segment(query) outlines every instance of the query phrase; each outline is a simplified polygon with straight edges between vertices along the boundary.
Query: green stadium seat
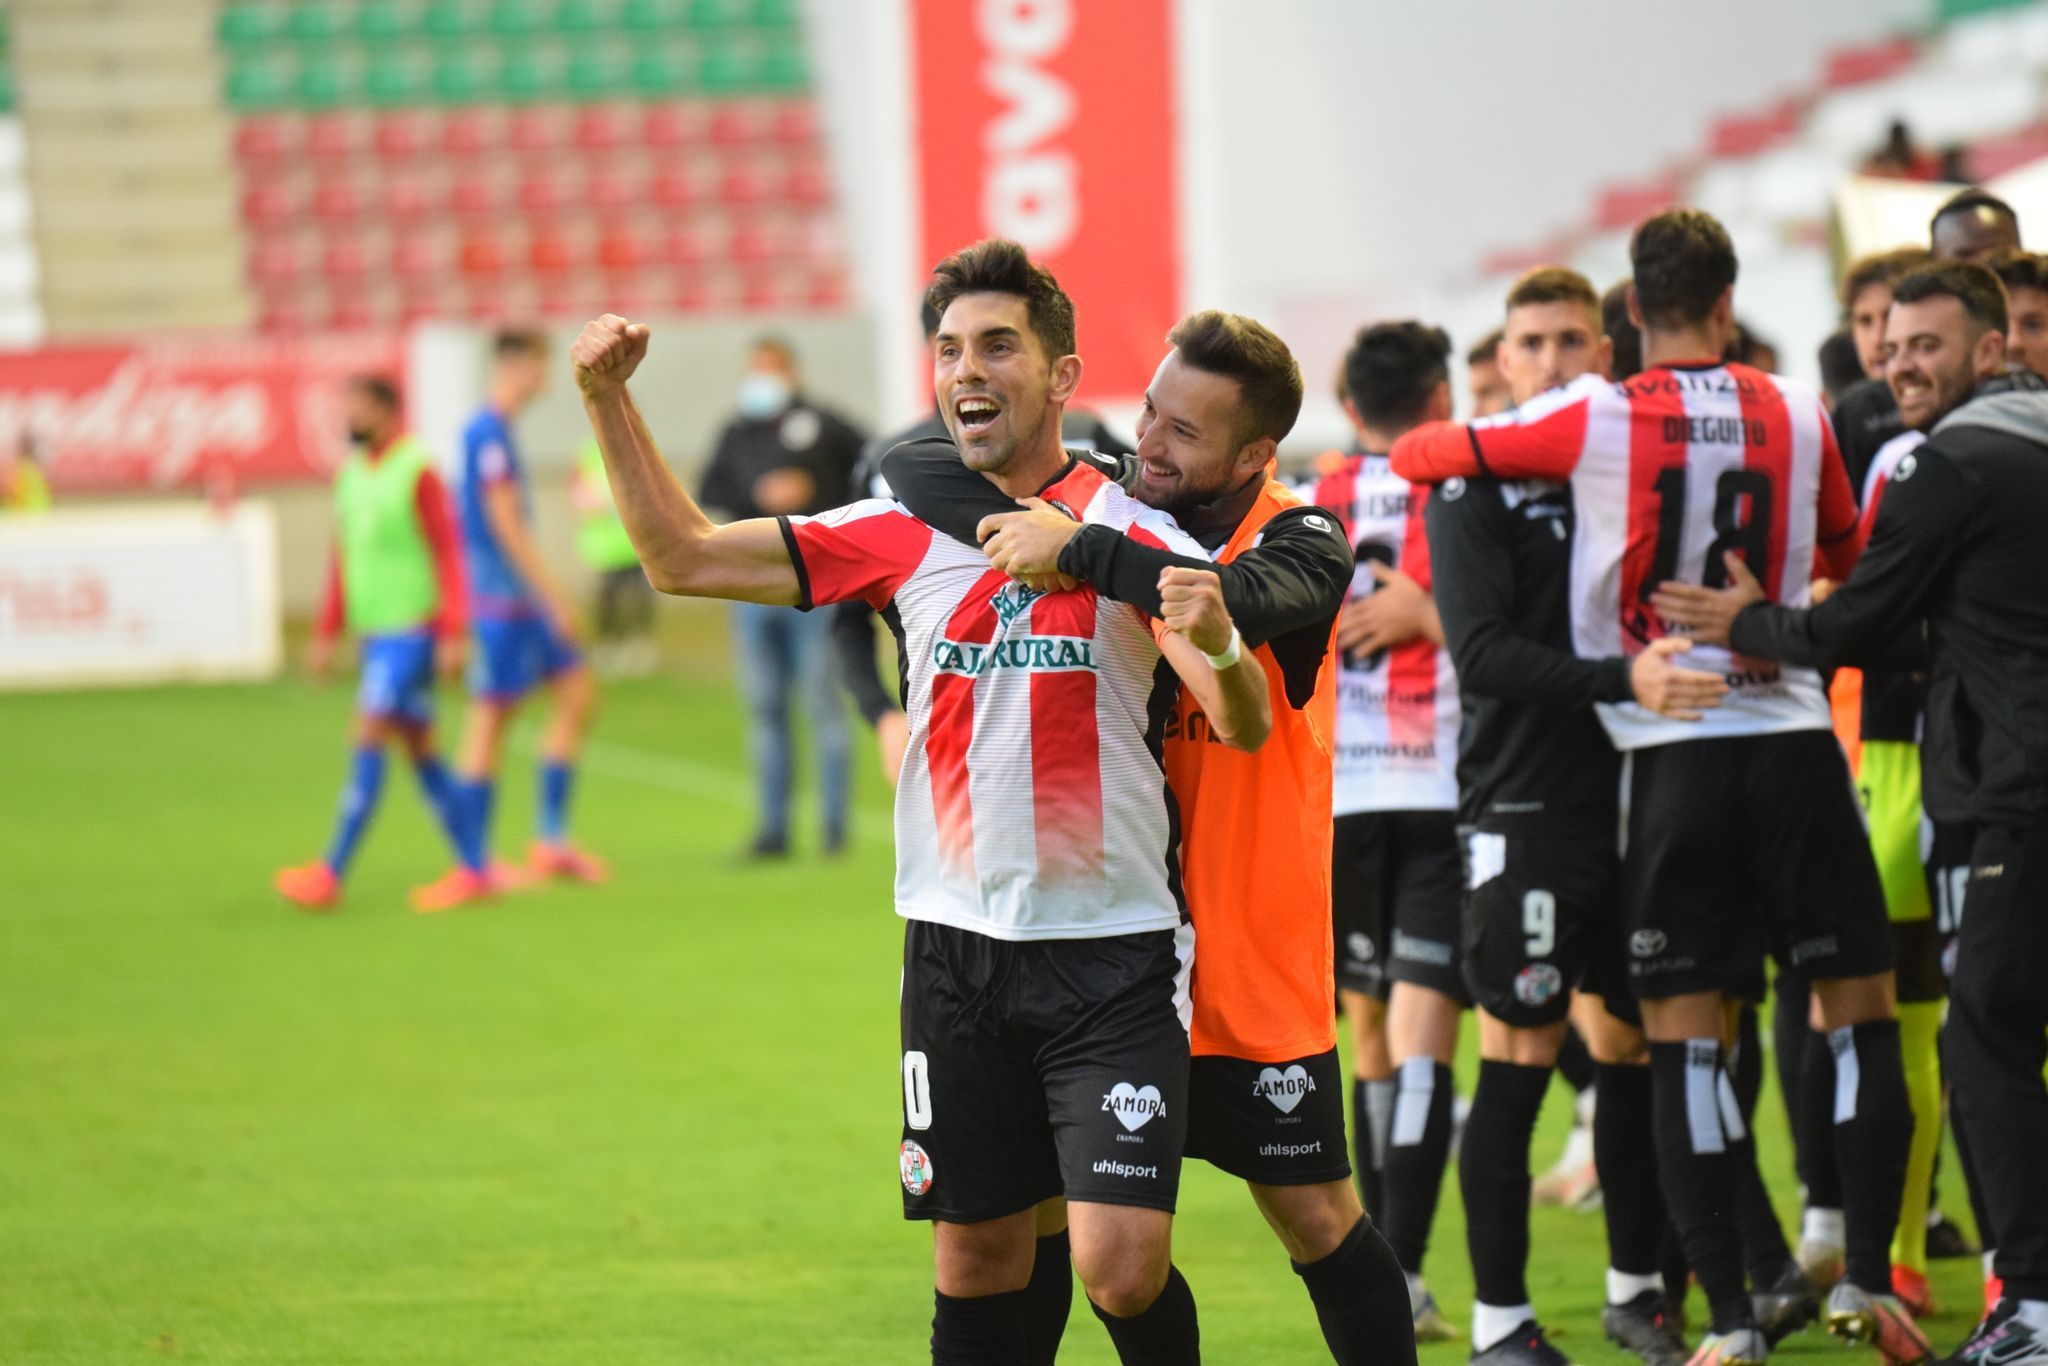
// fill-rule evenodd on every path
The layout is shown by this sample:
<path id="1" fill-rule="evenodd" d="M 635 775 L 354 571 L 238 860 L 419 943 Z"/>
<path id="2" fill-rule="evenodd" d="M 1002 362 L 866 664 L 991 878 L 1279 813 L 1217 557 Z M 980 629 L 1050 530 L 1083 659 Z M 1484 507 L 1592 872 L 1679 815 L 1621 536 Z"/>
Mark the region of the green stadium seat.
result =
<path id="1" fill-rule="evenodd" d="M 632 60 L 630 79 L 635 92 L 644 96 L 662 96 L 687 87 L 682 64 L 663 51 L 650 49 L 638 53 Z"/>
<path id="2" fill-rule="evenodd" d="M 418 67 L 398 51 L 384 50 L 372 59 L 364 78 L 364 94 L 370 104 L 381 107 L 397 107 L 419 102 L 425 94 L 425 84 Z"/>
<path id="3" fill-rule="evenodd" d="M 624 0 L 620 13 L 620 22 L 623 27 L 634 30 L 655 31 L 675 27 L 680 11 L 677 0 Z"/>
<path id="4" fill-rule="evenodd" d="M 323 43 L 332 40 L 340 27 L 333 9 L 318 0 L 302 0 L 291 8 L 285 23 L 285 33 L 290 38 L 303 43 Z"/>
<path id="5" fill-rule="evenodd" d="M 524 47 L 508 46 L 502 50 L 496 84 L 497 95 L 509 102 L 522 103 L 537 100 L 550 92 L 551 82 L 540 60 L 532 50 Z"/>
<path id="6" fill-rule="evenodd" d="M 707 40 L 698 65 L 698 82 L 708 94 L 732 94 L 752 88 L 756 77 L 756 65 L 751 47 L 730 41 Z"/>
<path id="7" fill-rule="evenodd" d="M 563 87 L 570 98 L 581 103 L 612 98 L 627 78 L 626 64 L 603 47 L 593 44 L 572 49 L 564 66 Z"/>
<path id="8" fill-rule="evenodd" d="M 746 22 L 747 0 L 689 0 L 687 15 L 688 23 L 695 29 L 716 29 L 729 27 Z"/>
<path id="9" fill-rule="evenodd" d="M 363 0 L 355 16 L 354 29 L 356 36 L 368 45 L 381 46 L 394 42 L 403 36 L 406 28 L 404 17 L 396 0 Z"/>
<path id="10" fill-rule="evenodd" d="M 476 9 L 464 0 L 430 0 L 422 15 L 420 26 L 422 32 L 431 37 L 439 39 L 461 38 L 476 32 L 480 26 Z"/>
<path id="11" fill-rule="evenodd" d="M 274 61 L 255 58 L 237 62 L 230 68 L 226 83 L 227 98 L 231 106 L 239 110 L 268 109 L 285 105 L 288 79 L 283 67 Z"/>
<path id="12" fill-rule="evenodd" d="M 431 82 L 434 101 L 443 104 L 462 104 L 474 102 L 481 94 L 484 84 L 473 62 L 466 52 L 459 49 L 448 49 L 440 53 L 435 62 Z"/>
<path id="13" fill-rule="evenodd" d="M 543 16 L 535 0 L 494 0 L 488 16 L 488 30 L 500 39 L 526 37 L 543 27 Z"/>
<path id="14" fill-rule="evenodd" d="M 799 91 L 810 86 L 810 70 L 806 51 L 801 36 L 793 36 L 771 43 L 760 67 L 760 82 L 764 87 L 780 92 Z"/>
<path id="15" fill-rule="evenodd" d="M 339 64 L 328 54 L 307 53 L 301 62 L 295 86 L 296 104 L 314 109 L 334 108 L 345 100 L 346 86 Z"/>
<path id="16" fill-rule="evenodd" d="M 283 16 L 274 6 L 257 0 L 246 0 L 224 7 L 216 29 L 222 42 L 231 47 L 264 43 L 282 33 Z"/>
<path id="17" fill-rule="evenodd" d="M 800 6 L 797 0 L 753 0 L 751 18 L 757 26 L 775 28 L 795 28 L 800 20 Z"/>
<path id="18" fill-rule="evenodd" d="M 614 7 L 609 5 L 600 6 L 596 0 L 560 0 L 552 16 L 552 26 L 561 33 L 573 35 L 597 32 L 608 26 Z"/>
<path id="19" fill-rule="evenodd" d="M 11 72 L 0 70 L 0 113 L 12 113 L 16 108 L 16 92 Z"/>

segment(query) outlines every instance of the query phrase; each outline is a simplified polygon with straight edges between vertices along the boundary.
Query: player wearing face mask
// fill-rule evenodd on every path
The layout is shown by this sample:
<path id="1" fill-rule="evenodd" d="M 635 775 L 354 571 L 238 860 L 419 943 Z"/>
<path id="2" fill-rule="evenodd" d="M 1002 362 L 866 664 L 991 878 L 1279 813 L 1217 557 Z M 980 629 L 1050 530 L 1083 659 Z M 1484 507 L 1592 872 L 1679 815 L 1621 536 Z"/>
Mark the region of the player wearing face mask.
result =
<path id="1" fill-rule="evenodd" d="M 823 849 L 836 853 L 845 842 L 850 772 L 845 710 L 832 662 L 831 613 L 805 614 L 790 608 L 738 602 L 733 607 L 736 651 L 742 690 L 750 708 L 750 739 L 759 792 L 759 822 L 748 855 L 774 859 L 788 854 L 792 774 L 790 714 L 799 697 L 808 708 L 820 765 Z M 735 396 L 736 412 L 720 434 L 700 490 L 702 504 L 721 520 L 816 514 L 843 504 L 865 440 L 863 431 L 803 395 L 794 350 L 782 339 L 764 336 L 753 344 Z"/>

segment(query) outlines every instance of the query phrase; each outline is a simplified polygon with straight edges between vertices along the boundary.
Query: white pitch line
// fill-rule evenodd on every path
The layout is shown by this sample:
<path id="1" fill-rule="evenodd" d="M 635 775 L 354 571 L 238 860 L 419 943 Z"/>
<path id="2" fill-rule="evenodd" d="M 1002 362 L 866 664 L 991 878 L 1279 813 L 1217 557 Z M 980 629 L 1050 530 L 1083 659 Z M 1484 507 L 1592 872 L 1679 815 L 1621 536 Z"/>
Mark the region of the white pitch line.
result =
<path id="1" fill-rule="evenodd" d="M 577 766 L 586 771 L 687 796 L 714 801 L 742 810 L 753 809 L 754 794 L 749 775 L 729 768 L 704 763 L 669 752 L 595 739 L 585 741 Z M 863 821 L 887 825 L 893 817 L 890 809 L 860 804 L 853 813 Z M 522 728 L 513 740 L 516 748 L 525 755 L 535 753 L 539 727 Z"/>

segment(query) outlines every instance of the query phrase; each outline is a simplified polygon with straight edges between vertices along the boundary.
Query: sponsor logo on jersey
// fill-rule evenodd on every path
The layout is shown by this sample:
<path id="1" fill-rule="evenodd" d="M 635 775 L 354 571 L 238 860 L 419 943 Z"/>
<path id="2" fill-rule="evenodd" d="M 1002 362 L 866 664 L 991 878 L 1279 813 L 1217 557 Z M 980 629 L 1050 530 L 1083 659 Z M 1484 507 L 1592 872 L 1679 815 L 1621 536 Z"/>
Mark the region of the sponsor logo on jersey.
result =
<path id="1" fill-rule="evenodd" d="M 1126 1130 L 1134 1132 L 1165 1112 L 1164 1102 L 1157 1087 L 1149 1084 L 1142 1087 L 1133 1087 L 1129 1082 L 1119 1082 L 1103 1097 L 1102 1110 L 1113 1114 Z"/>
<path id="2" fill-rule="evenodd" d="M 904 1140 L 899 1151 L 899 1167 L 901 1181 L 906 1191 L 914 1197 L 922 1196 L 931 1189 L 934 1182 L 933 1165 L 926 1151 L 916 1141 Z"/>
<path id="3" fill-rule="evenodd" d="M 1302 518 L 1303 523 L 1311 529 L 1321 532 L 1334 531 L 1333 525 L 1327 518 L 1317 515 L 1311 514 Z M 1263 540 L 1262 534 L 1259 540 Z"/>
<path id="4" fill-rule="evenodd" d="M 1417 938 L 1396 930 L 1393 939 L 1393 957 L 1440 967 L 1448 967 L 1453 961 L 1453 948 L 1449 944 Z"/>
<path id="5" fill-rule="evenodd" d="M 1467 486 L 1463 478 L 1454 476 L 1438 486 L 1437 495 L 1443 502 L 1455 502 L 1465 494 Z"/>
<path id="6" fill-rule="evenodd" d="M 1347 937 L 1346 944 L 1347 950 L 1352 958 L 1360 962 L 1370 962 L 1376 957 L 1376 947 L 1369 936 L 1361 932 L 1353 932 Z"/>
<path id="7" fill-rule="evenodd" d="M 1563 989 L 1562 973 L 1555 965 L 1548 963 L 1535 963 L 1527 966 L 1518 973 L 1513 982 L 1513 992 L 1516 998 L 1526 1006 L 1539 1007 L 1556 998 Z"/>
<path id="8" fill-rule="evenodd" d="M 1633 955 L 1640 958 L 1654 957 L 1664 951 L 1668 944 L 1667 936 L 1661 931 L 1653 929 L 1643 929 L 1633 933 L 1630 940 L 1630 947 Z"/>
<path id="9" fill-rule="evenodd" d="M 1314 1081 L 1301 1064 L 1292 1064 L 1283 1071 L 1272 1067 L 1263 1067 L 1253 1086 L 1253 1094 L 1268 1099 L 1282 1114 L 1291 1113 L 1306 1095 L 1317 1090 Z"/>
<path id="10" fill-rule="evenodd" d="M 1110 1175 L 1130 1179 L 1157 1179 L 1159 1169 L 1157 1165 L 1134 1165 L 1111 1159 L 1102 1159 L 1093 1164 L 1092 1171 L 1099 1175 Z"/>
<path id="11" fill-rule="evenodd" d="M 1006 669 L 1039 670 L 1094 670 L 1093 641 L 1075 637 L 1029 636 L 987 644 L 955 642 L 941 637 L 933 646 L 933 663 L 938 672 L 976 677 L 989 672 Z"/>
<path id="12" fill-rule="evenodd" d="M 1002 626 L 1006 628 L 1034 602 L 1045 595 L 1042 591 L 1029 588 L 1017 583 L 1007 583 L 992 596 L 990 602 Z"/>
<path id="13" fill-rule="evenodd" d="M 1911 478 L 1917 469 L 1917 456 L 1910 453 L 1901 458 L 1890 478 L 1890 482 L 1901 483 Z"/>

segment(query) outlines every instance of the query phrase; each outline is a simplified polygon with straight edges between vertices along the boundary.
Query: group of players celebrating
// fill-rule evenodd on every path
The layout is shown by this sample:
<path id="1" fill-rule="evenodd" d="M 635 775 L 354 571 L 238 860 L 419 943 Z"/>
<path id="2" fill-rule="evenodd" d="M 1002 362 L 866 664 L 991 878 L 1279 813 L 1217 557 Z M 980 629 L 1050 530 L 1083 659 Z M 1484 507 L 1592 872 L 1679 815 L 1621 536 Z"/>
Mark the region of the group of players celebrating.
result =
<path id="1" fill-rule="evenodd" d="M 2048 1366 L 2048 1088 L 2047 919 L 2031 906 L 2048 772 L 2048 607 L 2018 599 L 2048 553 L 2048 384 L 2007 374 L 2008 285 L 1960 249 L 1851 274 L 1854 318 L 1884 289 L 1867 360 L 1893 404 L 1855 399 L 1874 446 L 1856 468 L 1812 388 L 1730 360 L 1736 254 L 1711 216 L 1676 209 L 1638 228 L 1625 300 L 1630 362 L 1588 281 L 1549 266 L 1513 286 L 1495 357 L 1513 407 L 1465 426 L 1450 422 L 1447 337 L 1414 321 L 1365 328 L 1344 364 L 1357 448 L 1296 489 L 1275 473 L 1304 391 L 1287 345 L 1249 317 L 1199 311 L 1173 328 L 1126 459 L 1066 449 L 1061 420 L 1082 379 L 1072 300 L 1016 243 L 983 241 L 933 269 L 933 389 L 947 435 L 899 445 L 881 463 L 886 493 L 828 513 L 713 524 L 665 464 L 626 386 L 649 347 L 648 328 L 609 314 L 584 328 L 571 359 L 623 522 L 656 589 L 803 608 L 864 600 L 896 634 L 909 736 L 896 797 L 896 907 L 906 924 L 901 995 L 904 1213 L 935 1226 L 935 1363 L 1051 1363 L 1067 1326 L 1075 1274 L 1124 1362 L 1198 1361 L 1196 1301 L 1170 1250 L 1183 1155 L 1241 1177 L 1303 1283 L 1334 1360 L 1413 1362 L 1417 1340 L 1452 1335 L 1421 1274 L 1454 1126 L 1451 1066 L 1464 1013 L 1476 1008 L 1481 1069 L 1458 1152 L 1475 1283 L 1473 1361 L 1559 1363 L 1527 1290 L 1530 1136 L 1569 1028 L 1594 1060 L 1593 1148 L 1605 1194 L 1607 1335 L 1652 1365 L 1761 1363 L 1779 1337 L 1814 1320 L 1900 1364 L 1931 1360 L 1915 1246 L 1943 1104 L 1932 1052 L 1945 974 L 1955 986 L 1945 1048 L 1957 1128 L 2001 1287 L 1953 1362 Z M 602 876 L 560 833 L 569 762 L 588 711 L 588 681 L 531 555 L 503 416 L 472 428 L 458 532 L 429 463 L 399 434 L 393 395 L 360 385 L 350 398 L 364 451 L 339 482 L 342 557 L 328 619 L 367 633 L 363 732 L 333 851 L 278 883 L 294 900 L 331 904 L 394 737 L 405 743 L 459 859 L 422 905 L 456 904 L 502 885 L 482 841 L 504 716 L 538 677 L 557 683 L 536 871 Z M 1769 1207 L 1750 1135 L 1760 1077 L 1754 1018 L 1768 955 L 1780 963 L 1778 1048 L 1812 1220 L 1796 1261 Z M 435 758 L 423 705 L 438 638 L 460 637 L 462 601 L 477 603 L 479 709 L 456 781 Z M 1823 671 L 1864 665 L 1861 816 Z M 1690 1347 L 1669 1270 L 1674 1240 L 1711 1316 Z M 530 396 L 531 341 L 501 343 L 498 410 Z M 1925 737 L 1926 807 L 1946 856 L 1921 856 L 1916 740 Z M 1350 1085 L 1339 1061 L 1332 987 L 1354 1042 Z M 1949 216 L 1982 226 L 1998 215 L 1979 198 Z"/>

